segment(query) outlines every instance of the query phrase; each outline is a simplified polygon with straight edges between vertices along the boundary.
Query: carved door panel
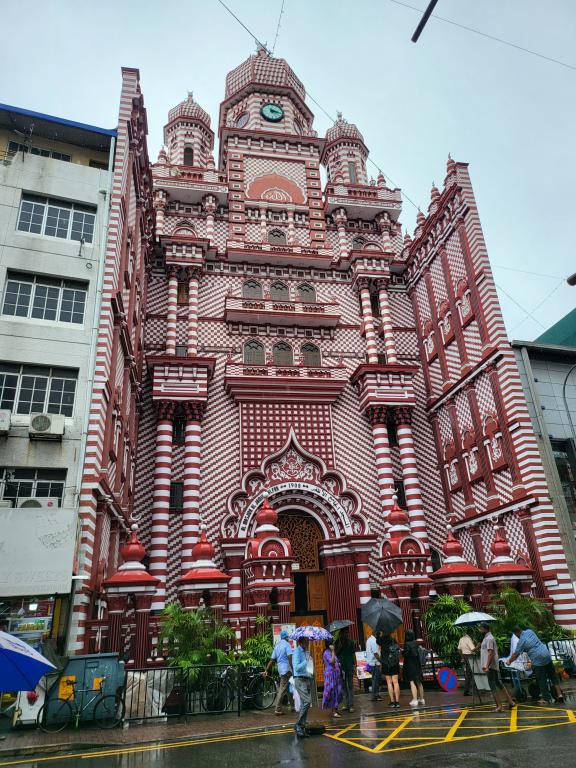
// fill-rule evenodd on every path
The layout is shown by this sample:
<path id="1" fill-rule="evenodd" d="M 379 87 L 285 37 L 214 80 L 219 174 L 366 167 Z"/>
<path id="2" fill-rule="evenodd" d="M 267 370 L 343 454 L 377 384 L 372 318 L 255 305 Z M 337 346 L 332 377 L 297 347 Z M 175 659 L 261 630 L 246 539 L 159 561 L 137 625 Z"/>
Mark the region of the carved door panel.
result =
<path id="1" fill-rule="evenodd" d="M 327 596 L 325 575 L 322 573 L 309 573 L 307 577 L 308 605 L 308 610 L 312 612 L 319 611 L 326 611 L 327 607 Z"/>

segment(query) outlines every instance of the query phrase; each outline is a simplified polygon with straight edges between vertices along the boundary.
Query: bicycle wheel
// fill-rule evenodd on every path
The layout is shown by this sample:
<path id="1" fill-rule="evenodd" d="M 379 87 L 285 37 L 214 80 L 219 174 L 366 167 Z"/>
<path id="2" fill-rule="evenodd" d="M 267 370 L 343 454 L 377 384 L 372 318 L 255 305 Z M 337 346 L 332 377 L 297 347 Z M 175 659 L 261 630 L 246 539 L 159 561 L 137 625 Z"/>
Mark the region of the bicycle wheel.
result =
<path id="1" fill-rule="evenodd" d="M 53 699 L 47 701 L 40 709 L 37 716 L 37 726 L 43 731 L 47 733 L 55 733 L 64 730 L 73 718 L 73 710 L 71 705 L 67 700 L 59 699 Z"/>
<path id="2" fill-rule="evenodd" d="M 105 729 L 111 729 L 117 727 L 124 720 L 125 707 L 123 699 L 119 696 L 112 695 L 108 695 L 101 698 L 96 704 L 94 708 L 94 720 L 99 727 Z"/>
<path id="3" fill-rule="evenodd" d="M 274 702 L 277 692 L 277 684 L 275 680 L 269 677 L 259 677 L 254 680 L 249 689 L 249 695 L 256 709 L 263 710 L 268 709 Z"/>
<path id="4" fill-rule="evenodd" d="M 232 703 L 234 697 L 234 693 L 231 687 L 226 681 L 216 680 L 208 684 L 202 695 L 202 706 L 204 711 L 212 713 L 220 713 L 228 710 Z"/>

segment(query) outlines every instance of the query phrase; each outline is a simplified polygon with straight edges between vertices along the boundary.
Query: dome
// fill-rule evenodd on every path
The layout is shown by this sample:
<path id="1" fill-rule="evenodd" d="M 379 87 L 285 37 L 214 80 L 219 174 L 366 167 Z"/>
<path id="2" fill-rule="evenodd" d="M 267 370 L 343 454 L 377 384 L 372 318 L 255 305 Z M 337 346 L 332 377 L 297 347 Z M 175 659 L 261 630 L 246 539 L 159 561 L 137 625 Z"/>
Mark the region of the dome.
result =
<path id="1" fill-rule="evenodd" d="M 305 90 L 304 86 L 284 59 L 275 58 L 262 48 L 256 54 L 251 56 L 227 75 L 226 79 L 225 98 L 229 98 L 250 84 L 260 84 L 294 89 L 301 99 L 305 100 Z"/>
<path id="2" fill-rule="evenodd" d="M 326 134 L 326 143 L 328 144 L 343 138 L 346 139 L 354 139 L 364 143 L 364 139 L 362 135 L 355 124 L 349 123 L 343 119 L 341 111 L 340 113 L 339 111 L 337 120 L 331 128 L 329 128 Z"/>
<path id="3" fill-rule="evenodd" d="M 185 118 L 195 119 L 203 122 L 206 127 L 210 128 L 210 117 L 207 112 L 194 101 L 192 92 L 189 92 L 187 98 L 169 111 L 168 118 L 168 122 L 170 123 L 178 119 Z"/>

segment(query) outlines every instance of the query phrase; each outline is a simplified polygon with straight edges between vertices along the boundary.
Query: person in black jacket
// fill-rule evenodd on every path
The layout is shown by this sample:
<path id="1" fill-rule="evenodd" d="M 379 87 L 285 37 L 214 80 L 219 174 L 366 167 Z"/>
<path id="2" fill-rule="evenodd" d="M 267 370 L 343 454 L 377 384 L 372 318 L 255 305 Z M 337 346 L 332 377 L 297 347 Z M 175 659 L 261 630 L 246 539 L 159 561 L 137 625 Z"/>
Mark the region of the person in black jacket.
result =
<path id="1" fill-rule="evenodd" d="M 403 678 L 405 682 L 409 682 L 412 694 L 412 700 L 408 703 L 413 707 L 424 706 L 425 704 L 423 689 L 423 678 L 419 647 L 412 630 L 407 630 L 405 634 L 405 641 L 403 651 Z"/>
<path id="2" fill-rule="evenodd" d="M 390 634 L 382 637 L 380 644 L 381 648 L 382 673 L 385 677 L 390 698 L 390 706 L 398 708 L 400 695 L 399 682 L 400 647 L 396 641 Z"/>

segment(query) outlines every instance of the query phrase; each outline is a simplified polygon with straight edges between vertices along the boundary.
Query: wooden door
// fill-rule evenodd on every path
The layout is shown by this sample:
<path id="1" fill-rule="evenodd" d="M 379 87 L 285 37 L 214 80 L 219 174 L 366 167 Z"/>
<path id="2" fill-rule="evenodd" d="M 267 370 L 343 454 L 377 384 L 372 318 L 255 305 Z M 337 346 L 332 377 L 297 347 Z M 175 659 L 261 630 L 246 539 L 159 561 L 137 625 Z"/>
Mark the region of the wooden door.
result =
<path id="1" fill-rule="evenodd" d="M 324 666 L 323 659 L 323 653 L 325 649 L 324 641 L 310 641 L 310 652 L 314 662 L 315 679 L 317 684 L 323 684 L 323 679 Z M 293 617 L 293 621 L 299 626 L 313 626 L 324 627 L 325 614 L 318 614 L 316 615 L 302 615 Z"/>
<path id="2" fill-rule="evenodd" d="M 322 573 L 309 573 L 307 577 L 308 611 L 313 612 L 327 610 L 327 596 L 325 575 Z"/>

